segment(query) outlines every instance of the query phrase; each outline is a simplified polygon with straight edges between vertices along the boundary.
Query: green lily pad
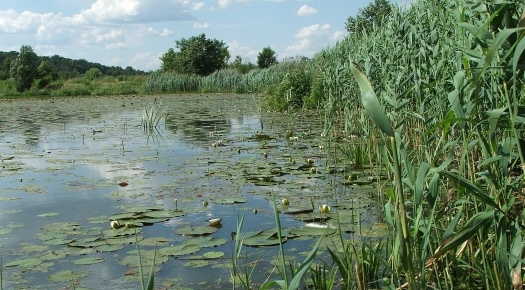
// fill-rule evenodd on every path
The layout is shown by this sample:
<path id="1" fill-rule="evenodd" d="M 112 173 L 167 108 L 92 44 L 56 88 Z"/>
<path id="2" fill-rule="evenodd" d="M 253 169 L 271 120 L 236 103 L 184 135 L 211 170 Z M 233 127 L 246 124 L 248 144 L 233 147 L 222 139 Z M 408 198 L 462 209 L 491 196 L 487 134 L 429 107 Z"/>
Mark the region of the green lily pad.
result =
<path id="1" fill-rule="evenodd" d="M 292 234 L 302 236 L 317 236 L 330 235 L 335 233 L 336 229 L 324 224 L 318 224 L 314 223 L 316 224 L 308 224 L 307 226 L 303 226 L 298 228 L 292 229 L 289 231 L 291 235 Z"/>
<path id="2" fill-rule="evenodd" d="M 5 266 L 8 267 L 12 267 L 17 266 L 25 268 L 31 268 L 41 264 L 43 261 L 42 259 L 38 258 L 33 258 L 29 259 L 24 259 L 12 261 L 6 264 Z"/>
<path id="3" fill-rule="evenodd" d="M 83 259 L 78 259 L 72 262 L 76 265 L 87 265 L 101 263 L 105 261 L 103 258 L 81 258 Z"/>
<path id="4" fill-rule="evenodd" d="M 162 218 L 169 219 L 175 217 L 180 217 L 186 215 L 186 213 L 180 210 L 161 210 L 159 211 L 151 211 L 143 213 L 142 215 L 146 217 L 155 218 Z"/>
<path id="5" fill-rule="evenodd" d="M 189 227 L 184 227 L 176 229 L 173 231 L 176 233 L 183 236 L 198 236 L 209 235 L 216 232 L 220 228 L 213 226 L 187 226 Z"/>
<path id="6" fill-rule="evenodd" d="M 173 256 L 179 256 L 196 253 L 197 252 L 202 249 L 202 247 L 198 245 L 194 244 L 190 244 L 188 245 L 176 245 L 176 246 L 160 248 L 158 252 L 160 254 L 158 255 Z"/>
<path id="7" fill-rule="evenodd" d="M 10 233 L 14 230 L 12 229 L 4 228 L 6 229 L 0 229 L 0 235 L 2 235 Z"/>
<path id="8" fill-rule="evenodd" d="M 185 267 L 196 268 L 204 267 L 209 265 L 209 262 L 206 260 L 191 260 L 186 262 L 182 265 Z"/>
<path id="9" fill-rule="evenodd" d="M 193 238 L 190 243 L 196 244 L 204 248 L 207 248 L 216 247 L 227 243 L 229 241 L 225 238 L 205 237 L 201 237 L 197 238 Z"/>
<path id="10" fill-rule="evenodd" d="M 50 275 L 48 278 L 50 281 L 57 282 L 69 282 L 89 276 L 89 272 L 87 271 L 78 271 L 64 270 L 66 271 L 61 271 Z"/>
<path id="11" fill-rule="evenodd" d="M 213 252 L 209 252 L 202 254 L 203 258 L 210 259 L 214 259 L 219 258 L 223 256 L 224 256 L 224 252 L 216 251 L 211 251 Z"/>
<path id="12" fill-rule="evenodd" d="M 279 208 L 279 210 L 280 213 L 289 214 L 297 214 L 313 212 L 313 209 L 310 207 L 298 207 L 286 206 Z"/>
<path id="13" fill-rule="evenodd" d="M 126 245 L 119 245 L 121 244 L 116 245 L 114 244 L 110 245 L 109 244 L 105 245 L 97 246 L 94 250 L 97 252 L 113 252 L 121 250 Z"/>
<path id="14" fill-rule="evenodd" d="M 248 232 L 243 235 L 243 243 L 247 246 L 257 247 L 268 246 L 272 246 L 279 245 L 279 241 L 277 231 L 273 229 L 269 230 L 258 231 L 254 232 Z M 282 235 L 282 241 L 284 244 L 287 240 L 287 236 Z"/>
<path id="15" fill-rule="evenodd" d="M 142 213 L 152 211 L 160 211 L 165 210 L 161 207 L 155 206 L 135 206 L 131 207 L 123 208 L 123 210 L 128 212 L 135 213 Z"/>
<path id="16" fill-rule="evenodd" d="M 0 197 L 0 201 L 9 201 L 21 199 L 18 197 Z"/>
<path id="17" fill-rule="evenodd" d="M 48 213 L 37 215 L 39 217 L 48 217 L 55 216 L 59 215 L 59 213 L 53 212 L 52 213 Z"/>
<path id="18" fill-rule="evenodd" d="M 213 202 L 219 204 L 232 204 L 241 203 L 245 203 L 247 202 L 247 198 L 243 196 L 240 196 L 236 197 L 225 197 L 221 198 L 213 199 Z"/>

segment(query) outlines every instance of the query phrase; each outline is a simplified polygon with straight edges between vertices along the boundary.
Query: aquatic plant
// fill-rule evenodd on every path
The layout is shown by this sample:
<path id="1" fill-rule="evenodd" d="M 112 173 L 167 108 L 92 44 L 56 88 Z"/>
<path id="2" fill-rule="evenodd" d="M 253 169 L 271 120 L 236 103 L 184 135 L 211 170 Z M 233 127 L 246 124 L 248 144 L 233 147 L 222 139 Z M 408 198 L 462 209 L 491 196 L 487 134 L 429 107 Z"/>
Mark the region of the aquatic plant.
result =
<path id="1" fill-rule="evenodd" d="M 167 114 L 167 107 L 162 107 L 162 101 L 155 98 L 152 105 L 150 109 L 146 108 L 144 109 L 141 124 L 144 131 L 151 131 L 159 126 L 160 123 L 164 121 Z"/>

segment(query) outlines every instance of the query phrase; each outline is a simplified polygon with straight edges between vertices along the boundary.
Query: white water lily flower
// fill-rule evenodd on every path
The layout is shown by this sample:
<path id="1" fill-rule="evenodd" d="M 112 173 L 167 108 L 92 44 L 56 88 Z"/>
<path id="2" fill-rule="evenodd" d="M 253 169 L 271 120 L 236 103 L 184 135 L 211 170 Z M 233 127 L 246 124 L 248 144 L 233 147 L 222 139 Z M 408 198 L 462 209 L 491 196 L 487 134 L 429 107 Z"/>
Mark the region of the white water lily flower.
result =
<path id="1" fill-rule="evenodd" d="M 110 223 L 110 227 L 113 229 L 119 229 L 121 226 L 119 222 L 115 220 L 116 221 L 111 221 Z"/>
<path id="2" fill-rule="evenodd" d="M 321 206 L 320 207 L 320 212 L 324 214 L 328 214 L 329 213 L 331 208 L 330 207 L 330 206 L 325 204 Z"/>
<path id="3" fill-rule="evenodd" d="M 222 219 L 218 218 L 212 218 L 214 219 L 209 219 L 208 222 L 210 226 L 219 225 L 221 223 Z"/>

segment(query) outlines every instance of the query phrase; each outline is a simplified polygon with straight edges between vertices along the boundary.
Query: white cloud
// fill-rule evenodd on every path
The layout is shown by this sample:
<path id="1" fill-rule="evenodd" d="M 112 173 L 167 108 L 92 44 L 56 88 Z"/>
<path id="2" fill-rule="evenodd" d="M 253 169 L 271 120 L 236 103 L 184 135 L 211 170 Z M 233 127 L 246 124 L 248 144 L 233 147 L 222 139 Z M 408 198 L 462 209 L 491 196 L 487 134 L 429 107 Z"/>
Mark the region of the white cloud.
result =
<path id="1" fill-rule="evenodd" d="M 323 35 L 327 33 L 331 26 L 328 24 L 321 25 L 319 24 L 315 24 L 310 26 L 302 28 L 299 32 L 299 33 L 295 35 L 298 38 L 308 38 L 310 37 Z"/>
<path id="2" fill-rule="evenodd" d="M 135 68 L 140 67 L 141 69 L 150 70 L 154 70 L 160 67 L 161 63 L 160 59 L 161 55 L 155 55 L 150 52 L 142 52 L 134 55 L 131 60 L 131 64 L 130 65 Z"/>
<path id="3" fill-rule="evenodd" d="M 298 15 L 303 17 L 313 15 L 317 13 L 317 11 L 316 9 L 305 4 L 302 6 L 301 6 L 297 12 L 297 16 Z"/>
<path id="4" fill-rule="evenodd" d="M 163 28 L 162 31 L 158 31 L 158 30 L 152 27 L 147 27 L 149 28 L 143 28 L 139 30 L 137 34 L 140 36 L 148 35 L 153 36 L 158 36 L 165 37 L 169 36 L 173 34 L 173 32 L 167 28 Z"/>
<path id="5" fill-rule="evenodd" d="M 303 52 L 307 50 L 311 47 L 312 43 L 313 42 L 309 39 L 302 39 L 298 41 L 297 41 L 292 44 L 287 46 L 286 51 L 289 52 L 295 53 L 299 53 Z"/>
<path id="6" fill-rule="evenodd" d="M 260 51 L 261 50 L 256 50 L 250 47 L 251 46 L 242 45 L 236 40 L 232 40 L 234 41 L 227 42 L 228 49 L 230 53 L 231 57 L 229 61 L 234 61 L 236 56 L 238 55 L 242 57 L 243 63 L 247 63 L 249 62 L 254 63 L 257 61 L 257 57 Z"/>
<path id="7" fill-rule="evenodd" d="M 194 21 L 193 26 L 194 28 L 199 29 L 206 29 L 210 27 L 210 25 L 206 22 L 203 23 L 195 22 Z"/>
<path id="8" fill-rule="evenodd" d="M 25 11 L 21 13 L 17 13 L 15 10 L 9 9 L 10 10 L 0 11 L 0 31 L 7 33 L 28 33 L 33 32 L 38 29 L 41 24 L 49 21 L 56 16 L 51 13 L 41 14 Z"/>
<path id="9" fill-rule="evenodd" d="M 313 25 L 301 28 L 295 36 L 298 39 L 286 47 L 286 51 L 285 56 L 293 56 L 300 55 L 309 56 L 322 49 L 326 48 L 329 44 L 334 43 L 343 38 L 345 34 L 340 31 L 331 32 L 331 24 L 313 24 Z"/>
<path id="10" fill-rule="evenodd" d="M 231 4 L 236 3 L 251 2 L 251 0 L 218 0 L 218 5 L 223 9 L 224 9 L 228 8 Z"/>
<path id="11" fill-rule="evenodd" d="M 345 37 L 346 33 L 342 31 L 337 31 L 333 33 L 331 39 L 332 41 L 336 42 L 343 39 Z"/>

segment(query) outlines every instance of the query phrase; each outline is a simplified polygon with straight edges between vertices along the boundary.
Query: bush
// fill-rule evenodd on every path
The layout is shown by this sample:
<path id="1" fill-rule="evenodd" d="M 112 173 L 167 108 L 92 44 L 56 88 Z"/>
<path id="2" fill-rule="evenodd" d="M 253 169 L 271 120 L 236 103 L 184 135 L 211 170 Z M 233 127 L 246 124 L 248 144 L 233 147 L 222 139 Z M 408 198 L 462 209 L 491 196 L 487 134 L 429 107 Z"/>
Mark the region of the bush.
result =
<path id="1" fill-rule="evenodd" d="M 271 87 L 267 92 L 267 106 L 272 108 L 281 110 L 290 107 L 302 107 L 305 105 L 305 101 L 311 96 L 312 75 L 308 70 L 296 69 L 286 74 L 282 82 Z"/>

